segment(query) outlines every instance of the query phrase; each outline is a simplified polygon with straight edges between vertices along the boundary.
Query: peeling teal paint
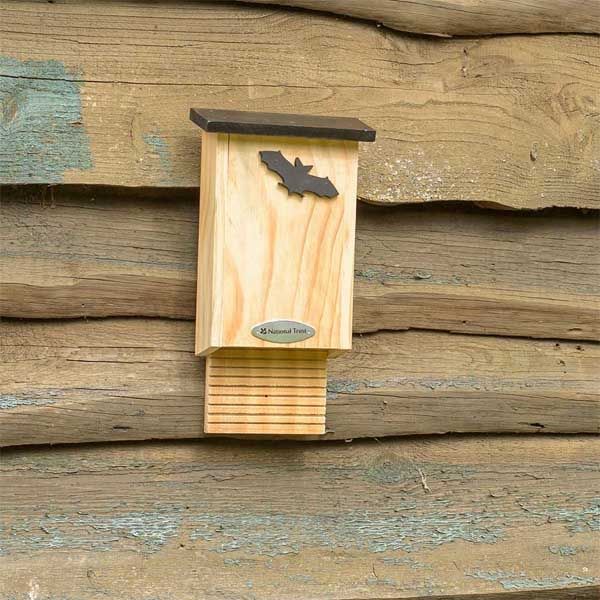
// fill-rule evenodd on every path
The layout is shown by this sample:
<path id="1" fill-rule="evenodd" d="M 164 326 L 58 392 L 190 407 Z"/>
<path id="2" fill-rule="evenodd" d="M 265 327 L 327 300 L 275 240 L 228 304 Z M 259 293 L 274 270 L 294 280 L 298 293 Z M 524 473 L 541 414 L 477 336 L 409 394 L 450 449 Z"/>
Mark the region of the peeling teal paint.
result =
<path id="1" fill-rule="evenodd" d="M 239 550 L 267 556 L 276 556 L 299 553 L 306 547 L 357 549 L 377 553 L 399 550 L 411 552 L 460 540 L 475 543 L 491 544 L 503 538 L 504 534 L 502 529 L 492 524 L 495 515 L 474 513 L 467 523 L 461 516 L 440 512 L 424 515 L 404 515 L 384 516 L 366 513 L 353 513 L 345 515 L 313 516 L 262 515 L 226 516 L 206 515 L 194 517 L 196 528 L 192 531 L 191 538 L 214 542 L 209 550 L 220 554 Z"/>
<path id="2" fill-rule="evenodd" d="M 394 485 L 406 482 L 417 482 L 419 479 L 418 467 L 410 461 L 404 460 L 395 453 L 384 453 L 373 460 L 364 470 L 362 477 L 363 479 L 374 482 L 380 485 Z M 417 508 L 416 501 L 411 508 Z"/>
<path id="3" fill-rule="evenodd" d="M 596 532 L 600 532 L 600 497 L 593 498 L 589 506 L 581 510 L 565 508 L 550 508 L 531 512 L 539 516 L 545 517 L 548 522 L 557 522 L 566 523 L 567 529 L 572 533 L 581 533 L 591 531 Z"/>
<path id="4" fill-rule="evenodd" d="M 15 394 L 0 394 L 0 410 L 8 410 L 24 406 L 48 406 L 56 403 L 56 396 L 60 396 L 60 392 L 51 390 L 46 390 L 42 393 L 31 392 Z"/>
<path id="5" fill-rule="evenodd" d="M 429 564 L 427 564 L 408 556 L 400 558 L 396 557 L 384 557 L 379 561 L 386 565 L 401 566 L 407 566 L 411 569 L 416 570 L 426 569 L 430 569 L 433 567 Z"/>
<path id="6" fill-rule="evenodd" d="M 89 140 L 82 123 L 81 84 L 62 62 L 54 60 L 39 61 L 33 60 L 22 61 L 6 56 L 0 56 L 0 184 L 43 183 L 60 183 L 68 170 L 84 170 L 93 168 Z"/>
<path id="7" fill-rule="evenodd" d="M 82 517 L 76 520 L 82 525 L 86 525 L 100 532 L 123 535 L 128 538 L 132 538 L 140 541 L 150 550 L 154 551 L 158 550 L 172 538 L 177 536 L 182 520 L 180 511 L 153 511 L 151 512 L 131 512 L 109 518 L 98 519 L 93 517 Z"/>
<path id="8" fill-rule="evenodd" d="M 500 391 L 506 388 L 528 390 L 532 388 L 551 388 L 556 382 L 544 379 L 526 379 L 516 380 L 512 379 L 473 377 L 468 376 L 449 379 L 444 379 L 428 377 L 406 377 L 398 376 L 379 380 L 375 379 L 340 380 L 332 379 L 327 384 L 327 399 L 335 399 L 341 394 L 356 394 L 361 393 L 368 394 L 370 389 L 395 388 L 403 386 L 415 388 L 423 388 L 429 390 Z"/>
<path id="9" fill-rule="evenodd" d="M 594 584 L 600 580 L 595 577 L 584 577 L 572 575 L 567 575 L 555 577 L 533 578 L 522 572 L 485 571 L 478 570 L 466 573 L 467 576 L 491 582 L 498 582 L 506 591 L 516 591 L 561 588 L 572 585 L 577 585 L 581 586 Z"/>
<path id="10" fill-rule="evenodd" d="M 116 505 L 106 514 L 75 512 L 68 514 L 43 514 L 36 518 L 18 519 L 0 533 L 0 554 L 30 553 L 50 549 L 74 549 L 106 551 L 117 545 L 138 552 L 155 552 L 174 540 L 198 541 L 204 551 L 225 555 L 242 551 L 247 557 L 296 555 L 310 548 L 367 552 L 380 556 L 382 564 L 403 564 L 412 568 L 422 567 L 422 563 L 389 555 L 397 552 L 416 553 L 459 541 L 486 545 L 505 540 L 516 523 L 526 526 L 540 523 L 540 513 L 519 506 L 511 512 L 495 511 L 484 508 L 467 511 L 454 507 L 448 498 L 417 501 L 396 497 L 392 511 L 357 511 L 318 515 L 250 513 L 240 507 L 232 514 L 206 512 L 206 502 L 161 505 L 158 501 L 152 511 L 123 510 Z M 568 573 L 551 580 L 536 580 L 523 573 L 473 571 L 468 576 L 494 578 L 504 586 L 523 587 L 550 587 L 555 584 L 586 583 L 587 579 L 567 579 L 572 576 Z M 575 523 L 587 522 L 596 505 L 590 505 L 555 515 L 555 521 L 560 522 L 568 529 Z M 70 466 L 75 471 L 92 468 L 87 463 L 79 467 Z"/>
<path id="11" fill-rule="evenodd" d="M 313 584 L 317 583 L 313 576 L 309 576 L 311 575 L 298 574 L 294 574 L 292 575 L 288 575 L 287 578 L 292 581 L 296 581 L 305 584 Z"/>
<path id="12" fill-rule="evenodd" d="M 161 170 L 161 176 L 160 181 L 165 184 L 172 184 L 172 162 L 168 144 L 165 139 L 156 134 L 148 133 L 143 135 L 143 140 L 150 148 L 150 152 L 158 161 L 159 166 Z M 147 164 L 145 168 L 149 168 Z"/>
<path id="13" fill-rule="evenodd" d="M 367 585 L 374 585 L 394 587 L 398 587 L 398 582 L 394 579 L 387 577 L 380 578 L 380 577 L 371 576 L 367 580 Z"/>
<path id="14" fill-rule="evenodd" d="M 554 545 L 548 547 L 549 552 L 556 555 L 565 556 L 572 556 L 578 553 L 578 548 L 571 546 L 558 546 Z"/>
<path id="15" fill-rule="evenodd" d="M 354 274 L 356 279 L 371 283 L 379 283 L 384 285 L 390 283 L 401 283 L 420 282 L 425 284 L 466 285 L 470 282 L 459 276 L 444 277 L 436 276 L 429 271 L 423 270 L 416 270 L 408 272 L 404 272 L 397 270 L 387 270 L 379 268 L 368 267 L 364 269 L 355 269 Z"/>
<path id="16" fill-rule="evenodd" d="M 340 394 L 351 394 L 356 393 L 360 390 L 361 386 L 361 382 L 350 382 L 342 380 L 328 379 L 327 384 L 327 399 L 334 399 Z"/>
<path id="17" fill-rule="evenodd" d="M 108 517 L 85 514 L 67 515 L 54 515 L 48 514 L 35 522 L 20 522 L 12 525 L 9 535 L 0 541 L 0 554 L 28 551 L 50 549 L 81 549 L 101 551 L 110 551 L 115 543 L 130 539 L 141 543 L 146 551 L 153 552 L 157 551 L 172 538 L 178 535 L 182 520 L 182 509 L 145 512 L 128 512 Z"/>

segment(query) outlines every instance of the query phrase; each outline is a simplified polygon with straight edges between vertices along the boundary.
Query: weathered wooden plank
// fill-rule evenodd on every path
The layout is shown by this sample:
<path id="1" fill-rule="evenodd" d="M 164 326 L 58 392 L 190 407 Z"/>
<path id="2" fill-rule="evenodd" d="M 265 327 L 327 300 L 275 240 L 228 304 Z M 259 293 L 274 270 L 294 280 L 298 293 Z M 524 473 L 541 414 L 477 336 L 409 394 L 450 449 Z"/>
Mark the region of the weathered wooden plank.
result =
<path id="1" fill-rule="evenodd" d="M 366 332 L 381 329 L 425 328 L 465 332 L 549 338 L 599 339 L 600 254 L 598 248 L 600 220 L 596 214 L 583 215 L 572 211 L 526 214 L 492 212 L 463 206 L 458 214 L 455 206 L 405 207 L 387 210 L 361 205 L 358 210 L 355 273 L 354 332 Z M 196 192 L 136 194 L 115 190 L 57 188 L 0 190 L 0 315 L 9 317 L 44 318 L 124 316 L 149 316 L 194 319 L 198 216 Z"/>
<path id="2" fill-rule="evenodd" d="M 535 0 L 524 3 L 518 0 L 487 0 L 483 3 L 470 0 L 421 0 L 417 2 L 410 0 L 275 0 L 249 0 L 254 3 L 298 7 L 335 13 L 371 20 L 397 30 L 429 35 L 448 36 L 504 34 L 516 33 L 576 32 L 600 33 L 600 4 L 594 0 Z"/>
<path id="3" fill-rule="evenodd" d="M 353 352 L 330 361 L 327 394 L 327 433 L 321 439 L 327 439 L 453 432 L 600 432 L 599 344 L 557 342 L 411 331 L 355 337 Z M 193 326 L 191 322 L 150 319 L 107 319 L 103 320 L 46 322 L 8 321 L 0 322 L 0 445 L 171 438 L 203 437 L 204 361 L 193 354 Z"/>
<path id="4" fill-rule="evenodd" d="M 58 598 L 72 600 L 106 597 L 131 600 L 199 597 L 219 599 L 259 598 L 283 600 L 305 598 L 366 599 L 434 597 L 513 598 L 512 592 L 536 592 L 536 599 L 574 597 L 557 591 L 583 588 L 581 597 L 590 598 L 600 582 L 598 437 L 531 436 L 521 437 L 462 437 L 339 444 L 258 444 L 217 442 L 44 448 L 5 452 L 0 470 L 0 546 L 3 550 L 0 595 L 5 598 Z"/>
<path id="5" fill-rule="evenodd" d="M 398 34 L 371 24 L 312 13 L 262 7 L 188 2 L 98 2 L 86 0 L 58 3 L 1 0 L 0 89 L 5 136 L 0 139 L 0 183 L 58 182 L 181 187 L 198 186 L 199 131 L 188 119 L 189 107 L 196 106 L 359 117 L 378 130 L 378 141 L 362 148 L 358 196 L 371 203 L 394 203 L 445 200 L 481 201 L 521 208 L 555 206 L 600 207 L 600 139 L 597 115 L 600 84 L 600 37 L 591 35 L 537 36 L 433 40 Z"/>

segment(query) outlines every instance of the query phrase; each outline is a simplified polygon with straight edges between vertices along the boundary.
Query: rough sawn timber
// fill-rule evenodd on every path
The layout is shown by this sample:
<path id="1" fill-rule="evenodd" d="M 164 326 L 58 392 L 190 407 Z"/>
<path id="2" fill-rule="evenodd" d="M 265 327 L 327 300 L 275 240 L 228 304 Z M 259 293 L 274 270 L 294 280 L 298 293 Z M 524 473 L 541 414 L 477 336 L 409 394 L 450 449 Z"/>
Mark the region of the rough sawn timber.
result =
<path id="1" fill-rule="evenodd" d="M 3 136 L 0 140 L 0 183 L 76 183 L 133 186 L 198 187 L 199 131 L 187 118 L 191 106 L 359 117 L 378 131 L 378 142 L 362 145 L 358 197 L 374 204 L 451 200 L 486 202 L 518 208 L 561 206 L 600 207 L 600 136 L 599 131 L 600 37 L 595 35 L 512 36 L 442 40 L 407 36 L 363 22 L 314 13 L 267 7 L 181 2 L 76 1 L 61 3 L 1 0 L 0 90 Z"/>
<path id="2" fill-rule="evenodd" d="M 599 340 L 600 255 L 598 251 L 600 221 L 597 215 L 564 210 L 531 214 L 490 212 L 473 207 L 442 206 L 398 207 L 387 209 L 358 205 L 354 293 L 354 332 L 361 333 L 385 329 L 425 328 L 470 333 L 573 339 Z M 52 318 L 136 316 L 194 319 L 195 312 L 196 264 L 198 219 L 198 192 L 139 191 L 57 188 L 0 189 L 0 316 L 19 318 Z"/>
<path id="3" fill-rule="evenodd" d="M 397 30 L 429 35 L 446 36 L 483 35 L 519 33 L 553 33 L 577 32 L 600 33 L 600 4 L 595 0 L 536 0 L 525 2 L 518 0 L 486 0 L 480 3 L 469 0 L 366 0 L 243 0 L 261 4 L 275 4 L 283 6 L 298 7 L 341 14 L 373 21 Z"/>
<path id="4" fill-rule="evenodd" d="M 536 591 L 535 599 L 593 598 L 600 580 L 598 437 L 540 436 L 517 437 L 487 436 L 323 444 L 257 444 L 207 441 L 200 443 L 100 445 L 4 451 L 0 475 L 0 548 L 0 595 L 4 598 L 55 598 L 81 600 L 109 597 L 116 600 L 177 599 L 213 599 L 365 599 L 441 597 L 512 598 L 515 592 Z M 582 587 L 580 597 L 565 593 Z"/>
<path id="5" fill-rule="evenodd" d="M 563 342 L 411 331 L 355 336 L 353 352 L 329 361 L 327 389 L 327 432 L 320 440 L 454 432 L 600 432 L 600 344 Z M 204 360 L 194 355 L 194 323 L 154 319 L 106 319 L 85 321 L 0 321 L 0 446 L 47 443 L 201 437 L 203 429 Z"/>

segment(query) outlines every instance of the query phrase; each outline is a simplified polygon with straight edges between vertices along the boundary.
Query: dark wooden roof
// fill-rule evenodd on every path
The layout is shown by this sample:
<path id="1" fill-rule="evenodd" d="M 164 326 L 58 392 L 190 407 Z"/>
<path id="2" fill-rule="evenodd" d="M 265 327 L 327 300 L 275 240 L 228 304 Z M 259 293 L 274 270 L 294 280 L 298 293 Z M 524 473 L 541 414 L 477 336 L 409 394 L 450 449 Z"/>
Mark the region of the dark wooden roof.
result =
<path id="1" fill-rule="evenodd" d="M 255 135 L 282 136 L 296 136 L 314 138 L 362 141 L 369 142 L 375 141 L 376 131 L 356 118 L 289 114 L 224 110 L 205 108 L 192 108 L 190 112 L 190 119 L 204 130 L 210 132 L 233 133 Z"/>

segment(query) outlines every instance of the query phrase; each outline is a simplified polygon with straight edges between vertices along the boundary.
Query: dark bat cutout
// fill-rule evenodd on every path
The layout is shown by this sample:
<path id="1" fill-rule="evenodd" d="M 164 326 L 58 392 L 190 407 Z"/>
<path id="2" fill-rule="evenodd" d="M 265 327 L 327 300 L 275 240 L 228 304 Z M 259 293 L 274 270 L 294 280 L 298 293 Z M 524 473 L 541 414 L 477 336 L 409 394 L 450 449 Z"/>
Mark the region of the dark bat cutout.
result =
<path id="1" fill-rule="evenodd" d="M 261 161 L 266 165 L 269 170 L 274 172 L 281 177 L 282 181 L 278 184 L 288 189 L 288 194 L 297 194 L 304 197 L 304 192 L 311 192 L 320 197 L 334 198 L 338 195 L 338 191 L 328 177 L 317 177 L 308 173 L 314 167 L 311 165 L 304 165 L 299 158 L 295 158 L 294 165 L 290 162 L 282 155 L 281 151 L 259 151 Z"/>

